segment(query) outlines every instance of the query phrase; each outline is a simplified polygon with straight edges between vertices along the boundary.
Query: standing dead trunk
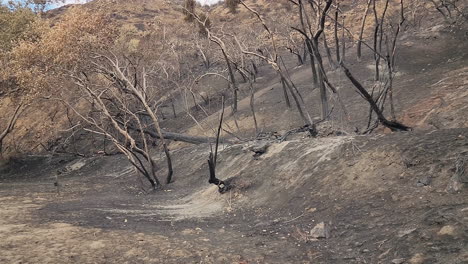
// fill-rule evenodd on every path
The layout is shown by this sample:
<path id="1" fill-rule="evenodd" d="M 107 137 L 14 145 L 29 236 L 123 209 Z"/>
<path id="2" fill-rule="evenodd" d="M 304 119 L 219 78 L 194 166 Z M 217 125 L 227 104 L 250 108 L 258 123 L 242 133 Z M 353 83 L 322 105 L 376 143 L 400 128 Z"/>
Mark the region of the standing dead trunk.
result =
<path id="1" fill-rule="evenodd" d="M 287 108 L 291 108 L 291 106 L 288 94 L 287 89 L 284 78 L 281 78 L 281 82 L 283 90 L 283 94 L 284 94 L 285 101 Z"/>
<path id="2" fill-rule="evenodd" d="M 322 71 L 320 71 L 319 74 L 319 85 L 320 91 L 321 105 L 322 109 L 321 112 L 321 116 L 322 120 L 327 120 L 329 115 L 329 111 L 328 98 L 327 92 L 325 84 L 324 77 Z"/>
<path id="3" fill-rule="evenodd" d="M 232 88 L 233 95 L 232 112 L 233 114 L 237 112 L 238 91 L 238 89 L 234 73 L 229 59 L 223 47 L 221 50 L 227 66 L 229 75 L 230 83 L 232 85 L 231 90 Z"/>
<path id="4" fill-rule="evenodd" d="M 256 138 L 259 132 L 258 129 L 258 125 L 256 116 L 255 107 L 255 91 L 251 80 L 249 80 L 250 92 L 250 106 L 254 123 L 255 131 L 255 136 Z"/>
<path id="5" fill-rule="evenodd" d="M 342 40 L 341 50 L 342 49 L 341 55 L 341 59 L 344 63 L 345 62 L 346 52 L 346 46 L 345 29 L 345 18 L 343 15 L 342 22 L 342 34 L 341 38 Z"/>
<path id="6" fill-rule="evenodd" d="M 330 67 L 333 69 L 336 69 L 337 67 L 336 63 L 333 60 L 333 58 L 329 47 L 327 41 L 327 39 L 324 33 L 322 38 L 323 40 L 323 44 L 326 52 Z"/>
<path id="7" fill-rule="evenodd" d="M 316 67 L 312 45 L 310 40 L 307 40 L 307 47 L 309 55 L 310 61 L 311 70 L 312 74 L 313 84 L 317 85 L 319 81 L 318 80 L 318 75 Z"/>
<path id="8" fill-rule="evenodd" d="M 316 59 L 318 68 L 318 82 L 320 94 L 321 102 L 321 116 L 322 120 L 327 120 L 329 117 L 329 105 L 326 87 L 326 81 L 325 70 L 323 66 L 323 63 L 322 58 L 318 49 L 318 38 L 320 36 L 316 36 L 318 37 L 313 39 L 311 41 L 311 45 L 314 57 Z"/>
<path id="9" fill-rule="evenodd" d="M 383 29 L 385 16 L 388 8 L 389 2 L 389 0 L 386 0 L 383 12 L 379 22 L 375 22 L 377 23 L 374 34 L 374 51 L 380 53 L 381 53 L 382 49 L 383 35 Z M 380 61 L 381 57 L 377 55 L 375 55 L 375 79 L 376 81 L 380 80 Z M 376 21 L 378 21 L 377 12 L 375 8 L 375 0 L 374 1 L 374 9 L 375 17 Z"/>
<path id="10" fill-rule="evenodd" d="M 362 40 L 366 21 L 368 13 L 372 0 L 368 0 L 366 8 L 362 17 L 362 21 L 358 39 L 357 46 L 357 56 L 359 60 L 361 57 L 361 52 Z"/>
<path id="11" fill-rule="evenodd" d="M 340 52 L 340 48 L 338 34 L 338 13 L 339 15 L 338 9 L 335 10 L 334 31 L 335 49 L 337 62 L 340 63 L 341 61 Z"/>
<path id="12" fill-rule="evenodd" d="M 317 63 L 317 82 L 319 86 L 322 110 L 321 115 L 324 120 L 328 118 L 329 114 L 329 108 L 326 87 L 325 82 L 326 78 L 325 74 L 326 74 L 323 64 L 322 58 L 318 47 L 318 43 L 319 39 L 323 33 L 325 28 L 325 21 L 329 10 L 334 0 L 327 0 L 323 9 L 318 12 L 318 29 L 314 34 L 310 31 L 310 27 L 306 27 L 306 21 L 309 26 L 308 16 L 304 12 L 303 1 L 298 1 L 300 21 L 302 29 L 293 28 L 304 36 L 307 44 L 311 59 L 313 58 Z M 306 28 L 309 28 L 309 32 L 312 36 L 307 33 Z"/>
<path id="13" fill-rule="evenodd" d="M 295 93 L 293 89 L 291 84 L 289 83 L 289 79 L 288 81 L 280 71 L 279 73 L 280 75 L 293 98 L 299 113 L 305 125 L 312 125 L 312 121 L 306 118 L 299 99 Z"/>
<path id="14" fill-rule="evenodd" d="M 209 156 L 208 162 L 209 172 L 209 184 L 213 184 L 218 186 L 218 190 L 220 193 L 224 193 L 229 190 L 230 186 L 226 185 L 224 181 L 221 180 L 216 177 L 216 172 L 217 158 L 219 143 L 220 133 L 222 129 L 222 125 L 224 114 L 224 96 L 222 99 L 222 109 L 220 115 L 219 123 L 217 131 L 216 138 L 214 154 L 213 155 L 213 150 L 211 145 L 210 144 L 211 150 Z"/>
<path id="15" fill-rule="evenodd" d="M 307 47 L 306 41 L 305 39 L 303 46 L 303 53 L 302 58 L 303 56 L 303 61 L 304 63 L 308 60 L 307 59 L 309 53 Z"/>
<path id="16" fill-rule="evenodd" d="M 177 118 L 177 116 L 174 103 L 174 99 L 172 97 L 171 100 L 171 105 L 174 119 L 175 118 Z"/>

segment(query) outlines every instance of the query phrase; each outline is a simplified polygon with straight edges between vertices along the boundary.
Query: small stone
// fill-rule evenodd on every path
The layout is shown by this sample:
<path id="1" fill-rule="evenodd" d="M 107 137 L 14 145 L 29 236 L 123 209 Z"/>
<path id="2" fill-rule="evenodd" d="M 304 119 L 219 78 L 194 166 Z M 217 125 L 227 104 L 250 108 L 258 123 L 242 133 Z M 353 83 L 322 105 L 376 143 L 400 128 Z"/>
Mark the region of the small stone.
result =
<path id="1" fill-rule="evenodd" d="M 354 242 L 354 246 L 359 247 L 363 246 L 363 243 L 359 242 Z"/>
<path id="2" fill-rule="evenodd" d="M 423 254 L 419 253 L 418 253 L 414 255 L 409 261 L 410 264 L 423 264 L 425 260 L 425 258 Z"/>
<path id="3" fill-rule="evenodd" d="M 398 237 L 401 238 L 414 232 L 415 230 L 416 232 L 416 228 L 410 228 L 412 229 L 407 229 L 399 231 L 398 233 Z"/>
<path id="4" fill-rule="evenodd" d="M 454 226 L 448 225 L 443 227 L 442 227 L 438 233 L 438 235 L 442 236 L 445 235 L 450 236 L 454 236 L 456 232 L 456 228 Z"/>
<path id="5" fill-rule="evenodd" d="M 329 231 L 329 229 L 324 222 L 320 222 L 322 223 L 317 224 L 310 232 L 311 237 L 319 239 L 320 238 L 327 238 L 330 236 Z"/>
<path id="6" fill-rule="evenodd" d="M 427 176 L 422 178 L 417 181 L 417 185 L 418 187 L 429 186 L 431 183 L 431 177 L 429 176 Z"/>
<path id="7" fill-rule="evenodd" d="M 444 25 L 437 25 L 433 27 L 430 29 L 432 32 L 438 32 L 444 29 Z"/>
<path id="8" fill-rule="evenodd" d="M 269 142 L 263 141 L 258 141 L 260 142 L 256 142 L 252 145 L 248 147 L 248 151 L 249 150 L 253 152 L 254 152 L 254 157 L 257 157 L 267 152 L 268 147 L 271 145 Z"/>
<path id="9" fill-rule="evenodd" d="M 407 260 L 403 258 L 398 258 L 400 259 L 394 259 L 390 262 L 393 264 L 402 264 Z"/>
<path id="10" fill-rule="evenodd" d="M 180 232 L 184 235 L 191 235 L 195 233 L 194 230 L 190 229 L 185 229 Z"/>

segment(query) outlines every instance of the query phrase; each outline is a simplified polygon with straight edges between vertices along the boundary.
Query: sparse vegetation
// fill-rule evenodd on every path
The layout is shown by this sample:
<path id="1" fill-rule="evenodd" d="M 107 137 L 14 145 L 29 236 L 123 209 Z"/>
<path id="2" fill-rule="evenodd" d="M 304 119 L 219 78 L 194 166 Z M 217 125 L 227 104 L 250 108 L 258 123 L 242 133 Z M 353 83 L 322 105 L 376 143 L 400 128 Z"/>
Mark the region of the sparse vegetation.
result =
<path id="1" fill-rule="evenodd" d="M 195 0 L 173 1 L 97 1 L 46 11 L 47 1 L 35 1 L 0 6 L 0 181 L 0 210 L 2 229 L 0 233 L 1 263 L 33 262 L 200 263 L 426 263 L 464 263 L 468 255 L 461 242 L 467 240 L 462 221 L 466 213 L 463 195 L 466 190 L 468 117 L 467 113 L 466 5 L 463 1 L 343 0 L 228 0 L 208 7 Z M 49 230 L 60 229 L 60 222 L 79 223 L 84 229 L 65 228 L 63 242 Z M 52 255 L 42 252 L 44 239 L 53 250 Z M 55 256 L 56 252 L 73 252 L 71 259 Z M 141 248 L 156 250 L 147 254 Z M 101 227 L 107 228 L 104 240 Z M 84 240 L 96 240 L 88 246 Z"/>

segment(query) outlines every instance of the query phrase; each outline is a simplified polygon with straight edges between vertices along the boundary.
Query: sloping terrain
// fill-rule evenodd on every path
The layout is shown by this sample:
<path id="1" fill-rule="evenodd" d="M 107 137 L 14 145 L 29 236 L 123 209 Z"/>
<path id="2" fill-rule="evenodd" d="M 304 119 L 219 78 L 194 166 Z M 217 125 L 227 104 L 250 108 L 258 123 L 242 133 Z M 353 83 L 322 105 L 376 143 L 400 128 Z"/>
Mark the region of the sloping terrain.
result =
<path id="1" fill-rule="evenodd" d="M 435 11 L 430 13 L 426 10 L 420 14 L 412 14 L 411 23 L 421 20 L 419 25 L 408 25 L 400 35 L 398 42 L 394 98 L 398 119 L 415 128 L 466 127 L 466 121 L 463 104 L 466 100 L 466 82 L 467 48 L 466 23 L 449 24 Z M 71 138 L 67 131 L 78 122 L 63 105 L 41 98 L 20 117 L 14 131 L 5 139 L 4 154 L 39 153 L 50 151 Z M 84 6 L 91 9 L 105 9 L 121 29 L 137 36 L 143 36 L 156 27 L 162 25 L 169 33 L 168 38 L 182 43 L 194 41 L 193 25 L 185 22 L 182 16 L 182 1 L 135 1 L 93 1 Z M 188 92 L 171 86 L 177 118 L 173 116 L 169 101 L 160 110 L 163 128 L 175 132 L 183 132 L 195 135 L 213 136 L 213 128 L 217 121 L 221 95 L 226 92 L 226 82 L 215 78 L 208 78 L 190 88 L 198 94 L 203 94 L 210 99 L 209 105 L 203 105 L 209 117 L 186 97 Z M 304 125 L 296 109 L 286 107 L 279 78 L 269 65 L 259 64 L 259 75 L 254 85 L 256 112 L 259 130 L 266 133 L 283 132 Z M 340 70 L 333 70 L 327 65 L 329 78 L 338 89 L 351 116 L 345 116 L 338 105 L 335 97 L 331 97 L 331 104 L 335 106 L 330 127 L 349 133 L 354 132 L 356 127 L 362 129 L 367 122 L 368 104 L 356 93 L 354 88 Z M 289 68 L 289 74 L 303 96 L 306 108 L 313 118 L 318 118 L 320 111 L 318 91 L 312 84 L 309 64 L 298 66 L 293 54 L 282 54 Z M 244 9 L 235 14 L 230 14 L 225 7 L 219 5 L 209 10 L 200 8 L 200 12 L 208 12 L 215 26 L 227 30 L 236 30 L 244 33 L 249 30 L 263 31 L 254 17 Z M 233 135 L 244 138 L 252 138 L 255 133 L 249 102 L 249 86 L 241 82 L 240 92 L 239 113 L 228 118 L 225 129 Z M 361 62 L 355 61 L 355 43 L 348 43 L 349 66 L 354 75 L 370 90 L 373 85 L 372 53 L 365 48 Z M 74 146 L 64 146 L 66 152 L 93 153 L 102 150 L 103 141 L 78 131 L 72 138 Z M 261 12 L 268 19 L 287 17 L 291 12 L 283 1 L 259 1 L 250 3 Z M 363 3 L 344 1 L 342 6 L 349 14 L 347 23 L 352 31 L 358 27 L 359 16 L 364 8 Z M 198 50 L 189 50 L 185 64 L 193 64 L 193 74 L 202 74 L 199 65 L 201 59 L 196 57 Z M 4 123 L 14 108 L 10 98 L 1 98 L 0 111 L 7 113 L 0 118 Z M 69 7 L 65 6 L 58 10 L 53 10 L 46 15 L 57 20 Z M 215 56 L 212 71 L 216 72 L 223 63 Z M 371 33 L 373 27 L 370 19 L 365 32 L 365 37 Z M 197 121 L 187 114 L 188 107 Z M 210 49 L 218 49 L 213 45 Z"/>
<path id="2" fill-rule="evenodd" d="M 301 131 L 280 139 L 270 135 L 283 135 L 303 125 L 295 109 L 286 108 L 278 76 L 266 65 L 260 66 L 260 74 L 255 86 L 255 99 L 260 130 L 266 135 L 263 140 L 248 140 L 254 136 L 247 85 L 242 83 L 239 110 L 234 116 L 226 107 L 226 121 L 222 128 L 243 139 L 240 144 L 221 144 L 216 176 L 233 183 L 234 188 L 224 194 L 219 193 L 216 186 L 208 184 L 208 167 L 209 145 L 188 146 L 178 142 L 171 143 L 175 182 L 152 192 L 123 155 L 101 156 L 38 155 L 13 158 L 8 165 L 0 164 L 0 263 L 328 263 L 397 263 L 419 264 L 428 263 L 467 264 L 468 258 L 468 40 L 466 24 L 446 24 L 441 17 L 433 15 L 419 28 L 409 28 L 400 35 L 394 95 L 398 120 L 414 129 L 410 132 L 394 133 L 381 129 L 370 135 L 357 135 L 354 130 L 366 126 L 368 107 L 340 70 L 329 70 L 328 75 L 339 90 L 347 109 L 354 113 L 349 120 L 337 110 L 329 122 L 319 123 L 319 137 L 313 138 Z M 199 126 L 186 114 L 182 97 L 176 100 L 177 117 L 170 116 L 161 123 L 164 129 L 196 135 L 212 136 L 219 117 L 219 105 L 213 104 L 208 116 L 195 108 L 191 111 L 199 120 Z M 143 28 L 148 19 L 164 15 L 178 20 L 179 7 L 170 6 L 169 2 L 142 1 L 140 7 L 131 1 L 113 6 L 114 19 Z M 293 56 L 286 59 L 293 80 L 304 96 L 307 108 L 314 117 L 319 115 L 318 90 L 312 91 L 309 64 L 297 66 Z M 42 139 L 35 129 L 47 132 L 56 121 L 45 106 L 44 111 L 19 120 L 18 131 L 36 135 L 29 140 L 39 147 Z M 354 75 L 370 89 L 373 83 L 372 54 L 364 53 L 361 62 L 349 62 Z M 212 12 L 228 23 L 236 23 L 237 19 L 253 19 L 245 11 L 235 16 L 219 5 Z M 201 83 L 197 89 L 216 98 L 219 87 L 225 84 L 212 80 Z M 259 0 L 254 3 L 271 13 L 279 10 L 280 2 Z M 158 164 L 158 175 L 166 175 L 164 154 L 155 150 L 153 154 Z M 268 146 L 263 155 L 254 155 L 251 147 L 264 144 Z M 38 115 L 50 117 L 43 128 L 27 128 L 42 121 Z M 90 149 L 91 143 L 78 140 L 79 148 Z M 355 57 L 353 46 L 348 51 L 349 58 Z"/>
<path id="3" fill-rule="evenodd" d="M 3 172 L 0 188 L 1 218 L 0 246 L 2 263 L 104 263 L 108 262 L 135 263 L 384 263 L 468 263 L 467 241 L 468 197 L 466 192 L 446 192 L 456 171 L 457 160 L 468 158 L 468 129 L 453 129 L 428 132 L 390 134 L 383 136 L 347 136 L 313 139 L 300 134 L 294 139 L 282 142 L 271 141 L 266 153 L 256 158 L 248 148 L 249 144 L 228 146 L 220 152 L 219 175 L 222 179 L 233 178 L 237 187 L 221 196 L 216 189 L 207 185 L 207 152 L 195 147 L 176 151 L 177 180 L 165 189 L 151 194 L 143 194 L 132 169 L 125 164 L 119 156 L 97 159 L 68 160 L 64 158 L 53 158 L 42 162 L 18 161 L 17 167 Z M 329 232 L 328 237 L 316 239 L 309 231 L 322 221 Z M 55 194 L 54 180 L 57 170 L 63 172 L 59 175 L 60 195 Z M 468 181 L 465 173 L 462 181 Z"/>
<path id="4" fill-rule="evenodd" d="M 399 120 L 415 129 L 432 129 L 466 127 L 468 121 L 466 111 L 467 93 L 467 68 L 468 64 L 467 37 L 463 35 L 466 31 L 465 26 L 461 28 L 435 25 L 421 31 L 413 30 L 404 33 L 401 37 L 401 46 L 398 52 L 398 74 L 395 79 L 394 92 L 395 106 Z M 281 133 L 302 125 L 302 121 L 296 109 L 286 107 L 279 77 L 266 69 L 264 74 L 255 85 L 256 92 L 255 96 L 257 120 L 261 131 L 266 132 L 277 131 Z M 330 70 L 328 74 L 330 79 L 334 82 L 347 109 L 351 114 L 348 119 L 340 110 L 335 98 L 331 98 L 337 109 L 333 114 L 328 125 L 334 129 L 349 133 L 353 133 L 356 127 L 361 128 L 367 123 L 368 108 L 367 104 L 340 70 Z M 318 101 L 319 93 L 318 88 L 314 90 L 311 80 L 309 64 L 298 67 L 292 65 L 291 76 L 302 94 L 308 110 L 315 117 L 319 116 L 320 108 Z M 251 137 L 255 134 L 248 96 L 239 102 L 239 111 L 234 115 L 227 109 L 226 129 L 233 133 L 243 137 Z M 353 74 L 370 89 L 373 83 L 373 68 L 370 54 L 365 52 L 362 61 L 351 63 Z M 197 124 L 185 130 L 188 134 L 213 136 L 214 132 L 210 128 L 215 127 L 218 120 L 219 114 L 214 114 L 201 122 L 203 129 Z M 248 95 L 247 85 L 241 87 L 244 96 Z M 350 57 L 354 56 L 353 50 L 349 50 Z M 169 126 L 174 121 L 166 120 Z"/>

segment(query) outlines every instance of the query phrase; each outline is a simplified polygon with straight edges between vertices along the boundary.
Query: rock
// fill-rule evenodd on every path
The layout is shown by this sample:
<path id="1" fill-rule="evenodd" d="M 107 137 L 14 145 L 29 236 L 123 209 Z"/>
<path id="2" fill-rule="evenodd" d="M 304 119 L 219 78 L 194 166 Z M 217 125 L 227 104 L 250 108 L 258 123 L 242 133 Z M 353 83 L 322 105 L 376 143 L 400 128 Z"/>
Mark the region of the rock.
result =
<path id="1" fill-rule="evenodd" d="M 414 232 L 415 230 L 416 232 L 416 228 L 412 228 L 410 229 L 400 230 L 398 233 L 398 237 L 401 238 Z"/>
<path id="2" fill-rule="evenodd" d="M 427 186 L 431 184 L 431 178 L 430 176 L 426 176 L 418 180 L 417 185 L 419 187 Z"/>
<path id="3" fill-rule="evenodd" d="M 433 27 L 430 29 L 430 30 L 434 32 L 438 32 L 444 29 L 444 25 L 437 25 Z"/>
<path id="4" fill-rule="evenodd" d="M 425 258 L 423 254 L 419 253 L 418 253 L 414 255 L 409 261 L 410 264 L 423 264 L 425 260 Z"/>
<path id="5" fill-rule="evenodd" d="M 363 243 L 359 242 L 355 242 L 352 244 L 356 247 L 360 247 L 363 246 Z"/>
<path id="6" fill-rule="evenodd" d="M 257 141 L 248 147 L 248 150 L 254 152 L 254 157 L 257 157 L 265 153 L 270 145 L 270 143 L 266 141 Z"/>
<path id="7" fill-rule="evenodd" d="M 398 258 L 400 259 L 394 259 L 390 262 L 393 264 L 401 264 L 405 263 L 406 259 L 402 258 Z"/>
<path id="8" fill-rule="evenodd" d="M 79 160 L 71 164 L 69 164 L 65 167 L 66 171 L 66 172 L 70 172 L 75 171 L 80 169 L 86 165 L 86 162 L 83 160 Z"/>
<path id="9" fill-rule="evenodd" d="M 445 225 L 447 226 L 442 227 L 437 234 L 441 236 L 445 235 L 450 236 L 454 236 L 456 233 L 456 228 L 454 226 L 450 225 Z"/>
<path id="10" fill-rule="evenodd" d="M 408 42 L 405 42 L 402 44 L 408 47 L 410 47 L 414 46 L 414 42 L 410 41 L 406 41 Z"/>
<path id="11" fill-rule="evenodd" d="M 310 236 L 317 239 L 324 238 L 328 238 L 330 235 L 329 229 L 327 225 L 323 222 L 322 222 L 318 224 L 310 231 Z"/>
<path id="12" fill-rule="evenodd" d="M 449 181 L 449 182 L 445 190 L 446 192 L 451 193 L 455 193 L 459 192 L 463 189 L 464 185 L 457 176 L 453 176 Z"/>

